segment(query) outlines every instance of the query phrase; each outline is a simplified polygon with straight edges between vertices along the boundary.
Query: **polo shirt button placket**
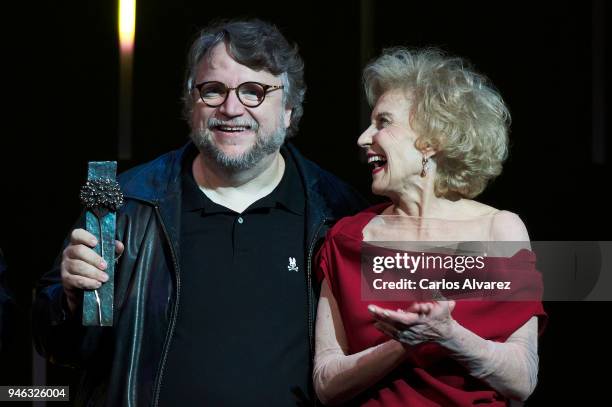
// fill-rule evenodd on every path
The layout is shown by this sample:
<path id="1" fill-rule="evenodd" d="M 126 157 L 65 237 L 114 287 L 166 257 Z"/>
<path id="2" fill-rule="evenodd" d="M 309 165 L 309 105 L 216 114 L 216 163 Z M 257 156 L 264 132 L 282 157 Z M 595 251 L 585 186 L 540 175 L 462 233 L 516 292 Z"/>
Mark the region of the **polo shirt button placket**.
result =
<path id="1" fill-rule="evenodd" d="M 239 224 L 243 224 L 244 220 L 240 215 L 237 220 Z"/>

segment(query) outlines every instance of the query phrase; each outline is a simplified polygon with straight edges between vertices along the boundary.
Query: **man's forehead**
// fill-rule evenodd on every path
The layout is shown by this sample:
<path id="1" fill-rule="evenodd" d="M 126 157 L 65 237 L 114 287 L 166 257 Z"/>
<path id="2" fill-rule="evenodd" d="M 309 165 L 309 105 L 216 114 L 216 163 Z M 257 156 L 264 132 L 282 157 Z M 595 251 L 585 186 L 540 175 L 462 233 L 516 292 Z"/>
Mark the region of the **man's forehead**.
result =
<path id="1" fill-rule="evenodd" d="M 219 43 L 212 48 L 203 56 L 198 65 L 198 75 L 200 78 L 205 75 L 216 74 L 231 74 L 249 77 L 253 76 L 252 80 L 263 79 L 272 79 L 278 77 L 264 69 L 255 70 L 237 61 L 231 54 L 226 43 Z"/>

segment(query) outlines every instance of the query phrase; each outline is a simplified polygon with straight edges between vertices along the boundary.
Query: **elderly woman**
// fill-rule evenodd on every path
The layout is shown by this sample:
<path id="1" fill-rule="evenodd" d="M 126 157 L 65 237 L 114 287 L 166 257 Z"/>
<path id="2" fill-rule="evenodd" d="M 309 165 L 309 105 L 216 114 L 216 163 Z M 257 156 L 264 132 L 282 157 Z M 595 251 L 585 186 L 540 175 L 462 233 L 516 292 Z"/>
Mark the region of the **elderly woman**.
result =
<path id="1" fill-rule="evenodd" d="M 370 125 L 358 139 L 358 144 L 365 149 L 372 169 L 372 192 L 386 197 L 391 201 L 340 221 L 332 228 L 319 254 L 319 276 L 322 282 L 316 325 L 316 350 L 313 379 L 317 395 L 324 404 L 333 405 L 343 403 L 367 406 L 465 406 L 470 405 L 505 406 L 514 400 L 523 401 L 532 393 L 537 381 L 538 359 L 537 351 L 538 317 L 545 317 L 540 301 L 486 302 L 481 301 L 383 302 L 376 304 L 360 300 L 360 251 L 362 241 L 388 240 L 390 229 L 402 231 L 396 240 L 419 241 L 528 241 L 528 233 L 518 215 L 472 201 L 499 172 L 507 155 L 509 113 L 500 96 L 482 76 L 469 70 L 461 59 L 448 57 L 436 50 L 412 51 L 396 47 L 389 50 L 365 68 L 364 79 L 367 97 L 373 108 Z M 380 227 L 379 215 L 393 215 L 394 222 L 407 220 L 401 228 Z M 511 259 L 532 266 L 535 262 L 532 252 L 524 250 Z M 429 219 L 445 226 L 427 228 Z"/>

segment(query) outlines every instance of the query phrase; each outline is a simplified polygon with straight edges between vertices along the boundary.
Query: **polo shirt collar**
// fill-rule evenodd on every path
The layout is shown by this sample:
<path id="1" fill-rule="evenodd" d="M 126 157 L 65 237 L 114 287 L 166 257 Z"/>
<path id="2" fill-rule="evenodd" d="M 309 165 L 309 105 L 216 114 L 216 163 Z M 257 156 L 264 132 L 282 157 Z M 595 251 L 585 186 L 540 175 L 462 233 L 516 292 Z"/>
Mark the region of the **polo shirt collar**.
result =
<path id="1" fill-rule="evenodd" d="M 305 194 L 303 184 L 295 163 L 291 154 L 282 154 L 285 161 L 285 168 L 283 176 L 280 182 L 277 186 L 271 193 L 255 202 L 246 209 L 245 212 L 257 209 L 279 207 L 289 211 L 298 215 L 304 215 L 305 211 Z M 232 210 L 214 202 L 203 193 L 195 181 L 192 171 L 192 164 L 197 154 L 197 149 L 194 153 L 186 154 L 182 169 L 183 199 L 182 205 L 184 211 L 190 211 L 201 210 L 206 214 L 233 212 Z"/>

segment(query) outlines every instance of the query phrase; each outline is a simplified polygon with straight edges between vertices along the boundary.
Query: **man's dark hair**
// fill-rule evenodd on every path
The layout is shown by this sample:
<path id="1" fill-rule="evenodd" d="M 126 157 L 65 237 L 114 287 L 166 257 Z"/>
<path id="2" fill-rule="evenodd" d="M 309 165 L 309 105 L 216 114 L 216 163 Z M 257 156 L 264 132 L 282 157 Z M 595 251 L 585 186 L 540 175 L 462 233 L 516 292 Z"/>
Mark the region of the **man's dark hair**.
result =
<path id="1" fill-rule="evenodd" d="M 254 70 L 265 70 L 274 75 L 282 75 L 283 85 L 283 98 L 285 106 L 292 109 L 291 121 L 290 126 L 287 130 L 287 136 L 293 136 L 297 131 L 299 121 L 303 113 L 302 105 L 306 89 L 303 76 L 304 70 L 304 64 L 298 52 L 297 44 L 291 45 L 278 29 L 273 25 L 257 19 L 250 20 L 234 20 L 217 22 L 203 29 L 192 44 L 188 56 L 186 75 L 183 97 L 185 118 L 189 123 L 194 103 L 191 93 L 196 79 L 198 65 L 204 56 L 216 45 L 223 42 L 227 45 L 230 56 L 237 62 Z"/>

